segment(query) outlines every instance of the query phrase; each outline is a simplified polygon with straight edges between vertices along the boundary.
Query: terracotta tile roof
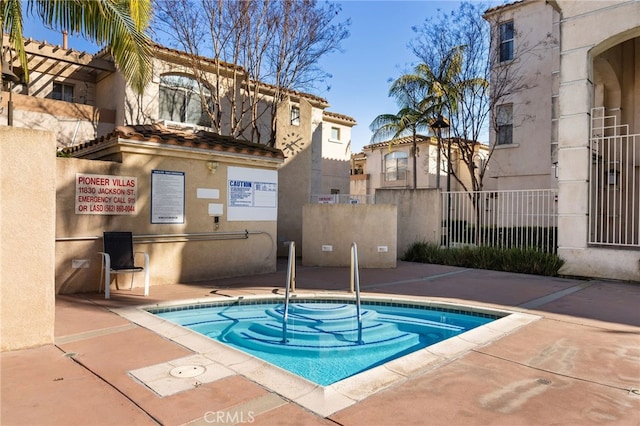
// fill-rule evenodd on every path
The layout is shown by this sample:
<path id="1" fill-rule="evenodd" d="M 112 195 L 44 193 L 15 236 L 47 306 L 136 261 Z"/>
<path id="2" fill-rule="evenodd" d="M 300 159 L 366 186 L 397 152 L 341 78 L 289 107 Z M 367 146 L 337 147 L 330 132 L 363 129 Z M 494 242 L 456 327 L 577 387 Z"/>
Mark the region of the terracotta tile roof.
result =
<path id="1" fill-rule="evenodd" d="M 113 132 L 82 144 L 64 150 L 74 156 L 81 156 L 83 151 L 111 141 L 115 139 L 124 139 L 145 142 L 152 142 L 160 144 L 181 147 L 201 149 L 230 154 L 242 154 L 277 159 L 284 159 L 284 155 L 281 150 L 264 145 L 248 142 L 206 131 L 176 131 L 158 123 L 147 125 L 118 126 Z"/>
<path id="2" fill-rule="evenodd" d="M 323 110 L 323 116 L 326 117 L 344 121 L 351 123 L 356 124 L 356 120 L 353 118 L 349 116 L 325 110 L 324 112 Z"/>
<path id="3" fill-rule="evenodd" d="M 372 144 L 364 146 L 363 149 L 373 149 L 381 147 L 387 147 L 391 143 L 394 145 L 402 145 L 409 144 L 413 143 L 413 136 L 407 136 L 400 138 L 394 139 L 390 141 L 386 141 Z M 416 135 L 416 142 L 419 143 L 428 142 L 432 140 L 435 142 L 436 141 L 435 137 L 428 136 L 422 135 Z"/>
<path id="4" fill-rule="evenodd" d="M 293 89 L 279 88 L 284 93 L 293 96 L 304 98 L 324 105 L 328 105 L 327 100 L 319 96 L 302 92 Z M 167 47 L 154 42 L 152 46 L 156 53 L 164 52 L 180 58 L 189 58 L 192 56 L 187 52 L 172 48 Z M 221 66 L 230 70 L 235 70 L 242 73 L 245 73 L 245 69 L 240 65 L 222 61 L 220 63 Z M 198 60 L 211 65 L 215 65 L 215 59 L 204 56 L 197 55 Z M 272 84 L 264 82 L 259 82 L 260 86 L 266 90 L 276 91 L 278 87 Z M 256 82 L 253 79 L 252 82 Z"/>
<path id="5" fill-rule="evenodd" d="M 519 0 L 511 2 L 510 2 L 493 7 L 486 10 L 483 15 L 487 15 L 503 9 L 506 9 L 517 4 L 520 4 L 525 2 L 527 0 Z"/>

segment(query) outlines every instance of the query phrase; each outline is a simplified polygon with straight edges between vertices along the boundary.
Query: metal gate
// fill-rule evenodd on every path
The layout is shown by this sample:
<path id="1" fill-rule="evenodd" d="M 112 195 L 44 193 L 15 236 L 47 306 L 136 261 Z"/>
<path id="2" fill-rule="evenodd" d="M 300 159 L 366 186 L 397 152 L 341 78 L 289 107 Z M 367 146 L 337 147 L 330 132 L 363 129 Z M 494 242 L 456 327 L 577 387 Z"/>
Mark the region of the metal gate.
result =
<path id="1" fill-rule="evenodd" d="M 629 134 L 629 126 L 619 124 L 619 118 L 615 115 L 606 115 L 605 108 L 592 108 L 590 140 L 591 160 L 589 182 L 589 227 L 589 244 L 598 245 L 640 247 L 640 134 Z"/>

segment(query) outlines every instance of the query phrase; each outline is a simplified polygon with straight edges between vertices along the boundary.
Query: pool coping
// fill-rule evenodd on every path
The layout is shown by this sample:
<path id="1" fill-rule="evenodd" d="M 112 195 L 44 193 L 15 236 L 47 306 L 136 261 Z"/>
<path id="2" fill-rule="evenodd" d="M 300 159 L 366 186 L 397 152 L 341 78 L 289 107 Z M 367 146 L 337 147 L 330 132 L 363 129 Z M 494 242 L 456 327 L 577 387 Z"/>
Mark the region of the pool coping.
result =
<path id="1" fill-rule="evenodd" d="M 386 295 L 363 293 L 360 300 L 381 303 L 407 303 L 427 307 L 458 309 L 492 315 L 505 316 L 461 334 L 327 386 L 319 385 L 276 366 L 148 312 L 149 309 L 239 300 L 283 300 L 283 294 L 258 294 L 238 296 L 219 296 L 171 301 L 135 307 L 112 308 L 111 310 L 126 319 L 192 351 L 193 355 L 130 371 L 130 376 L 161 397 L 197 387 L 236 374 L 240 375 L 319 415 L 325 417 L 350 406 L 382 390 L 399 384 L 414 376 L 425 373 L 460 357 L 472 350 L 489 344 L 543 317 L 504 308 L 493 308 L 469 304 L 436 300 L 418 296 Z M 348 300 L 354 299 L 353 293 L 332 291 L 298 291 L 295 296 L 307 299 Z M 178 373 L 196 367 L 205 373 L 192 377 L 179 377 Z"/>

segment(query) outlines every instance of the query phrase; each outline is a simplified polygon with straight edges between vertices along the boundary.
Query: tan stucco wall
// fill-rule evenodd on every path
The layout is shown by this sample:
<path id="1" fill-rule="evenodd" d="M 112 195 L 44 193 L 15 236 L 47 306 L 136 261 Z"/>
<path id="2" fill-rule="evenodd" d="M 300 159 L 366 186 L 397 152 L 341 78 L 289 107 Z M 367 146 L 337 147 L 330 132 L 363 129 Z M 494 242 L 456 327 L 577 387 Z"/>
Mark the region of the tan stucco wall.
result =
<path id="1" fill-rule="evenodd" d="M 156 149 L 125 154 L 124 163 L 75 159 L 58 159 L 57 176 L 56 289 L 58 293 L 96 291 L 99 285 L 100 269 L 100 257 L 97 253 L 102 250 L 101 236 L 104 231 L 132 231 L 134 235 L 134 250 L 147 252 L 150 257 L 151 283 L 151 297 L 155 285 L 182 282 L 193 282 L 223 277 L 272 272 L 276 267 L 276 220 L 242 221 L 228 221 L 227 173 L 229 166 L 274 170 L 276 165 L 255 166 L 248 160 L 241 162 L 213 157 L 214 153 L 172 153 Z M 119 216 L 75 214 L 75 173 L 100 174 L 137 178 L 138 190 L 136 214 Z M 181 224 L 151 224 L 151 173 L 152 169 L 185 172 L 185 221 Z M 208 214 L 208 203 L 223 204 L 223 211 L 216 230 L 213 217 Z M 198 188 L 219 190 L 219 199 L 197 198 Z M 89 268 L 72 268 L 74 260 L 88 260 Z M 218 169 L 212 174 L 207 167 L 207 161 L 218 161 Z M 209 233 L 208 239 L 193 241 L 193 234 Z M 250 232 L 247 239 L 231 239 L 246 230 Z M 137 274 L 135 287 L 142 286 L 142 274 Z M 120 282 L 128 288 L 129 276 L 122 276 Z M 234 233 L 231 238 L 224 233 Z"/>
<path id="2" fill-rule="evenodd" d="M 396 252 L 397 207 L 392 205 L 340 204 L 308 204 L 303 207 L 303 240 L 302 247 L 303 251 L 302 260 L 304 265 L 311 266 L 350 266 L 350 257 L 351 243 L 357 242 L 359 266 L 363 268 L 392 268 L 396 267 L 397 250 Z M 331 246 L 331 251 L 323 251 L 323 246 Z M 382 247 L 386 247 L 387 252 L 381 251 Z M 344 284 L 348 288 L 349 282 Z"/>
<path id="3" fill-rule="evenodd" d="M 313 147 L 321 144 L 321 138 L 314 142 L 312 136 L 311 118 L 313 113 L 313 107 L 309 102 L 303 101 L 299 104 L 300 110 L 300 125 L 290 125 L 290 105 L 285 101 L 279 106 L 278 115 L 277 148 L 281 149 L 286 157 L 285 161 L 279 171 L 278 248 L 278 256 L 284 256 L 288 255 L 288 246 L 283 243 L 290 241 L 295 241 L 297 248 L 297 255 L 301 256 L 302 236 L 302 206 L 309 202 L 312 191 L 312 180 L 320 177 L 313 172 L 314 151 L 321 151 L 321 146 Z"/>
<path id="4" fill-rule="evenodd" d="M 55 132 L 58 148 L 63 148 L 71 145 L 89 140 L 113 130 L 114 126 L 115 110 L 97 108 L 91 105 L 77 104 L 63 101 L 13 93 L 12 97 L 13 109 L 13 126 L 15 127 L 46 131 L 50 130 Z M 4 125 L 8 123 L 8 107 L 9 97 L 8 93 L 4 92 L 0 104 L 0 124 Z"/>
<path id="5" fill-rule="evenodd" d="M 557 138 L 554 134 L 554 120 L 555 107 L 553 103 L 558 93 L 558 71 L 559 67 L 558 44 L 558 14 L 547 1 L 514 2 L 511 6 L 498 9 L 488 20 L 493 23 L 500 23 L 513 20 L 515 29 L 514 48 L 514 60 L 494 65 L 491 83 L 497 93 L 504 93 L 498 104 L 513 104 L 513 144 L 495 146 L 491 158 L 485 180 L 485 189 L 510 190 L 555 188 L 557 185 L 551 164 L 556 161 Z M 495 145 L 495 131 L 490 131 L 491 146 Z M 493 28 L 493 34 L 498 35 L 497 28 Z"/>
<path id="6" fill-rule="evenodd" d="M 560 272 L 564 274 L 579 275 L 638 281 L 640 276 L 637 251 L 621 251 L 588 246 L 589 196 L 588 169 L 590 162 L 589 140 L 590 112 L 594 99 L 593 74 L 593 57 L 629 38 L 640 36 L 640 3 L 636 1 L 606 2 L 580 2 L 557 0 L 562 12 L 561 34 L 559 148 L 559 187 L 558 204 L 559 216 L 558 255 L 567 262 Z"/>
<path id="7" fill-rule="evenodd" d="M 12 350 L 52 343 L 54 334 L 54 249 L 55 227 L 55 190 L 56 184 L 55 161 L 55 139 L 53 133 L 34 130 L 0 127 L 0 180 L 1 184 L 0 199 L 0 296 L 1 340 L 0 351 Z"/>
<path id="8" fill-rule="evenodd" d="M 410 245 L 416 242 L 422 242 L 439 243 L 440 233 L 440 191 L 433 189 L 404 190 L 378 189 L 375 194 L 376 204 L 388 204 L 397 206 L 397 256 L 402 257 Z"/>

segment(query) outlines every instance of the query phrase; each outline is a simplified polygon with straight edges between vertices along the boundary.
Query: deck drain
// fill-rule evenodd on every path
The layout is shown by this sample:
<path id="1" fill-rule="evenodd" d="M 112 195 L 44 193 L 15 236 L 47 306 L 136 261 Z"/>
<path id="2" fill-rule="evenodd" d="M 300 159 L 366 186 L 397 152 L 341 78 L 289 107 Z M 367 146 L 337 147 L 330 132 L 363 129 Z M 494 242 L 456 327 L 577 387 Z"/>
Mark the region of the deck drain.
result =
<path id="1" fill-rule="evenodd" d="M 187 365 L 185 366 L 181 366 L 173 368 L 170 372 L 170 375 L 175 377 L 182 378 L 189 378 L 196 377 L 202 374 L 206 371 L 205 367 L 193 365 Z"/>

